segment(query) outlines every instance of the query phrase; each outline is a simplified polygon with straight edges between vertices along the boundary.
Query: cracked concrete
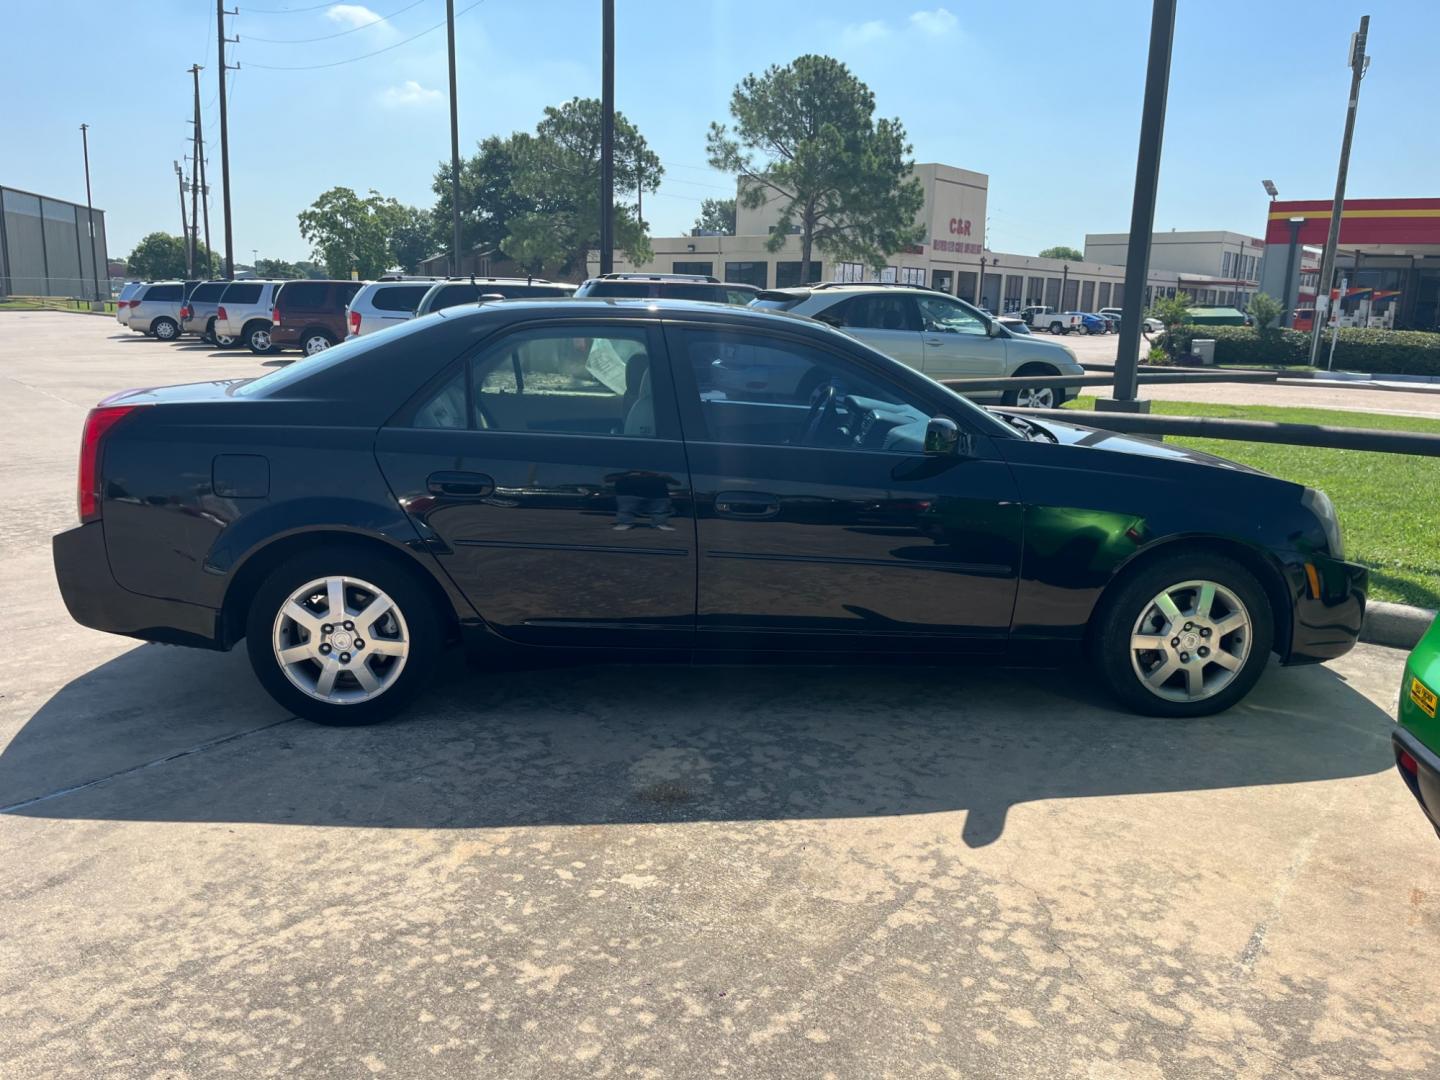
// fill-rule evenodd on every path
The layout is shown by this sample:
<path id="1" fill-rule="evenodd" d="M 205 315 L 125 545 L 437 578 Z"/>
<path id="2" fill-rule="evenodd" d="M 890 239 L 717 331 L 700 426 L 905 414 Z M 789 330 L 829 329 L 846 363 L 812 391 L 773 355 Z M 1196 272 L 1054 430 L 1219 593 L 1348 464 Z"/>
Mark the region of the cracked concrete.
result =
<path id="1" fill-rule="evenodd" d="M 243 658 L 140 644 L 79 629 L 64 615 L 49 566 L 48 535 L 73 518 L 73 468 L 83 408 L 116 387 L 256 371 L 253 357 L 109 338 L 114 323 L 77 316 L 0 314 L 0 476 L 10 497 L 0 511 L 0 609 L 18 634 L 0 683 L 0 1036 L 0 1076 L 118 1078 L 302 1075 L 414 1077 L 1354 1077 L 1440 1075 L 1440 846 L 1391 768 L 1387 743 L 1402 655 L 1368 645 L 1329 667 L 1270 671 L 1246 706 L 1208 720 L 1167 724 L 1118 713 L 1074 671 L 627 668 L 484 672 L 449 663 L 432 695 L 403 723 L 343 732 L 288 720 L 255 685 Z"/>

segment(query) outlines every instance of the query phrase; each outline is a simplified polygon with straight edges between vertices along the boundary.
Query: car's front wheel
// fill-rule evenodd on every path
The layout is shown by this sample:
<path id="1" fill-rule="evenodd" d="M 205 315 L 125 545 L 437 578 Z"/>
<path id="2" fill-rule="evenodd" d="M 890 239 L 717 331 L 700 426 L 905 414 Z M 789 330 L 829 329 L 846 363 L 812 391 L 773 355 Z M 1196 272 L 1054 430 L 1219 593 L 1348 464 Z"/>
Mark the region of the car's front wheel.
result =
<path id="1" fill-rule="evenodd" d="M 1103 599 L 1091 631 L 1091 655 L 1104 682 L 1125 705 L 1142 714 L 1165 717 L 1205 716 L 1229 708 L 1247 695 L 1262 673 L 1273 645 L 1274 617 L 1264 589 L 1249 570 L 1229 557 L 1191 550 L 1157 559 L 1115 583 Z"/>
<path id="2" fill-rule="evenodd" d="M 379 722 L 396 714 L 427 684 L 444 642 L 443 623 L 434 601 L 417 576 L 390 558 L 369 551 L 330 549 L 299 554 L 272 570 L 256 593 L 247 618 L 247 646 L 252 666 L 265 689 L 286 709 L 311 721 L 334 726 L 355 726 Z"/>
<path id="3" fill-rule="evenodd" d="M 1066 392 L 1064 388 L 1036 385 L 1005 391 L 1002 397 L 1002 404 L 1013 406 L 1040 408 L 1058 408 L 1066 401 Z M 1052 367 L 1031 364 L 1022 367 L 1014 374 L 1018 376 L 1043 375 L 1056 374 Z"/>

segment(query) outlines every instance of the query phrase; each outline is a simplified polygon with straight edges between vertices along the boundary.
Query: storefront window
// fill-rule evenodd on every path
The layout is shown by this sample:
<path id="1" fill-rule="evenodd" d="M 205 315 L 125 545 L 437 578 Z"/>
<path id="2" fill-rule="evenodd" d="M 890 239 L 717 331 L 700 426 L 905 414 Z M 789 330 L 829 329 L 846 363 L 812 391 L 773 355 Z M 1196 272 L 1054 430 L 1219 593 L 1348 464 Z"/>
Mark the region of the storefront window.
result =
<path id="1" fill-rule="evenodd" d="M 713 275 L 713 261 L 675 261 L 672 265 L 672 272 L 676 274 L 683 274 L 709 276 Z"/>
<path id="2" fill-rule="evenodd" d="M 762 289 L 768 287 L 768 263 L 761 261 L 726 262 L 724 281 L 753 285 Z"/>
<path id="3" fill-rule="evenodd" d="M 808 273 L 802 271 L 802 260 L 780 261 L 776 263 L 775 284 L 777 288 L 783 288 L 818 282 L 822 280 L 822 264 L 817 261 L 810 262 Z"/>

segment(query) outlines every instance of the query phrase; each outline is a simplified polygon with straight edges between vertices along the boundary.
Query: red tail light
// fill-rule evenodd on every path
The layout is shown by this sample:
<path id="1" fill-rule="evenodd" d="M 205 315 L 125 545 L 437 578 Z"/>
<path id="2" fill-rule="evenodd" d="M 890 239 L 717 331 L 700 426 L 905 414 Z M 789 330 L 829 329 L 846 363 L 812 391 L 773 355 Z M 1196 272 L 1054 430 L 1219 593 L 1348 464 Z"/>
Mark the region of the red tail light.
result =
<path id="1" fill-rule="evenodd" d="M 181 306 L 179 314 L 181 319 L 187 319 L 191 317 L 191 309 L 188 304 Z"/>
<path id="2" fill-rule="evenodd" d="M 133 405 L 101 406 L 91 409 L 86 419 L 82 440 L 77 487 L 79 516 L 82 523 L 98 519 L 100 515 L 100 476 L 99 463 L 101 450 L 107 433 L 118 423 L 141 406 Z"/>
<path id="3" fill-rule="evenodd" d="M 361 324 L 362 317 L 360 312 L 351 310 L 349 314 L 350 333 L 358 336 Z"/>
<path id="4" fill-rule="evenodd" d="M 271 317 L 272 326 L 277 327 L 280 325 L 280 309 L 277 307 L 272 308 Z"/>
<path id="5" fill-rule="evenodd" d="M 226 310 L 223 306 L 219 306 L 217 312 L 217 321 L 228 321 L 228 318 Z"/>
<path id="6" fill-rule="evenodd" d="M 1418 774 L 1418 766 L 1414 758 L 1408 752 L 1401 750 L 1398 756 L 1398 762 L 1402 769 L 1409 773 L 1414 774 Z"/>

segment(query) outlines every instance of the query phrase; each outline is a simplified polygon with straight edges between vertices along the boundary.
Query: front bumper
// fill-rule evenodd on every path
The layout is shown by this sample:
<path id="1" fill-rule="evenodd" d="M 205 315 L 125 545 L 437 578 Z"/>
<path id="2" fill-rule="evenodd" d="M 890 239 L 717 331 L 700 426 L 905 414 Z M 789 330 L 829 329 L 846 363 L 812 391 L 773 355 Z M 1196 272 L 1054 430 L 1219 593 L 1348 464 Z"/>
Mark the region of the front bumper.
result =
<path id="1" fill-rule="evenodd" d="M 1395 754 L 1397 770 L 1433 826 L 1440 832 L 1440 755 L 1420 742 L 1418 738 L 1404 728 L 1397 727 L 1392 734 L 1392 748 Z M 1417 767 L 1414 772 L 1409 771 L 1401 761 L 1402 753 L 1407 754 Z"/>
<path id="2" fill-rule="evenodd" d="M 1343 655 L 1353 648 L 1361 632 L 1368 589 L 1368 568 L 1316 554 L 1303 563 L 1298 561 L 1285 567 L 1285 574 L 1293 601 L 1290 649 L 1282 656 L 1286 664 L 1303 664 L 1327 661 Z M 1314 568 L 1313 579 L 1307 565 Z"/>
<path id="3" fill-rule="evenodd" d="M 67 609 L 76 622 L 97 630 L 158 642 L 219 649 L 219 612 L 207 607 L 134 593 L 120 586 L 111 575 L 102 523 L 97 520 L 57 534 L 52 538 L 52 552 L 58 584 Z"/>

